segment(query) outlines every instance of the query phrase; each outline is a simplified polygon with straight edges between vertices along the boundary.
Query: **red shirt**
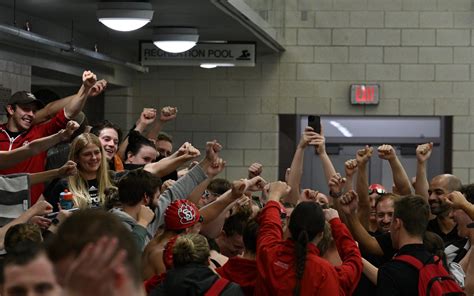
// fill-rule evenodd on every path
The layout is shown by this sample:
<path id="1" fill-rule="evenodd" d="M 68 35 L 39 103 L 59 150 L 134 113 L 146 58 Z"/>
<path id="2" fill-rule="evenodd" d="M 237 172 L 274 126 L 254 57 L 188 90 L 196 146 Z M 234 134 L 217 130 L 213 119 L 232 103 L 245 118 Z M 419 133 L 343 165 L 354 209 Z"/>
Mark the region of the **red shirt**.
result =
<path id="1" fill-rule="evenodd" d="M 15 138 L 11 138 L 6 131 L 6 124 L 0 125 L 0 151 L 9 151 L 20 147 L 27 144 L 32 141 L 43 137 L 51 135 L 66 127 L 68 120 L 65 116 L 64 110 L 61 110 L 50 120 L 44 123 L 35 125 L 28 130 L 22 133 Z M 32 173 L 43 172 L 45 168 L 46 152 L 43 152 L 11 167 L 7 169 L 0 170 L 0 175 L 4 175 L 16 173 Z M 31 205 L 35 204 L 44 189 L 44 184 L 38 184 L 31 187 Z"/>
<path id="2" fill-rule="evenodd" d="M 269 201 L 259 215 L 259 233 L 257 241 L 257 264 L 258 272 L 255 290 L 255 295 L 292 295 L 296 282 L 296 273 L 294 241 L 290 239 L 284 241 L 281 224 L 279 202 Z M 362 264 L 360 252 L 356 244 L 345 225 L 337 218 L 330 221 L 333 237 L 336 243 L 343 265 L 336 267 L 332 266 L 329 262 L 319 256 L 319 250 L 314 244 L 308 243 L 305 269 L 300 287 L 300 295 L 350 295 L 354 290 L 360 278 L 362 270 Z"/>
<path id="3" fill-rule="evenodd" d="M 222 277 L 230 281 L 238 284 L 242 289 L 245 295 L 249 296 L 253 296 L 254 292 L 257 275 L 257 268 L 256 261 L 235 256 L 230 258 L 224 265 L 215 271 Z"/>

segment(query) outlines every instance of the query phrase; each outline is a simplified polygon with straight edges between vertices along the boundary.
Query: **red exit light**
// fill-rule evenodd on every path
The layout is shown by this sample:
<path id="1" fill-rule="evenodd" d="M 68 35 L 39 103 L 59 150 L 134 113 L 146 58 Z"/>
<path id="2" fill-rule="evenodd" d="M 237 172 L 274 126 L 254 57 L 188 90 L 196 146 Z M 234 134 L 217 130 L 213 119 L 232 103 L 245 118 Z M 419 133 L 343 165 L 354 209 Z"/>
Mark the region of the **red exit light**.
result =
<path id="1" fill-rule="evenodd" d="M 366 105 L 371 104 L 371 105 L 379 103 L 379 94 L 380 86 L 377 84 L 352 84 L 351 87 L 351 103 L 357 105 Z"/>

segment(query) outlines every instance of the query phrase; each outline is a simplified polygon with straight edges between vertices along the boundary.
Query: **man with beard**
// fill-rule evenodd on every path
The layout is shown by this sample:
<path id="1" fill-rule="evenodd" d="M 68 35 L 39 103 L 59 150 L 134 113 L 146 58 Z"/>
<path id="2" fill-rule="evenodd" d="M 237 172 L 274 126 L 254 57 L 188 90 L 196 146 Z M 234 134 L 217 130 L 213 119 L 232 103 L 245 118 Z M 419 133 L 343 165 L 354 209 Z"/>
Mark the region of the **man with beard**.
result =
<path id="1" fill-rule="evenodd" d="M 434 177 L 431 181 L 428 192 L 429 194 L 428 200 L 430 207 L 431 214 L 437 217 L 429 221 L 427 230 L 438 234 L 443 240 L 445 244 L 445 251 L 448 262 L 459 262 L 464 257 L 465 253 L 463 247 L 466 243 L 466 239 L 459 236 L 456 222 L 453 220 L 452 211 L 452 207 L 445 200 L 448 195 L 454 191 L 459 191 L 462 185 L 460 179 L 453 175 L 447 174 L 443 174 Z"/>
<path id="2" fill-rule="evenodd" d="M 123 222 L 132 233 L 138 247 L 142 250 L 152 237 L 147 231 L 148 226 L 154 218 L 154 210 L 156 207 L 158 199 L 160 195 L 161 182 L 160 178 L 142 169 L 131 171 L 120 180 L 118 184 L 119 196 L 119 200 L 121 204 L 121 208 L 114 208 L 109 210 L 114 214 Z"/>
<path id="3" fill-rule="evenodd" d="M 376 213 L 375 214 L 377 229 L 375 235 L 378 235 L 389 232 L 391 222 L 393 217 L 394 209 L 394 202 L 400 198 L 399 196 L 391 193 L 387 193 L 382 195 L 375 201 L 375 209 Z"/>

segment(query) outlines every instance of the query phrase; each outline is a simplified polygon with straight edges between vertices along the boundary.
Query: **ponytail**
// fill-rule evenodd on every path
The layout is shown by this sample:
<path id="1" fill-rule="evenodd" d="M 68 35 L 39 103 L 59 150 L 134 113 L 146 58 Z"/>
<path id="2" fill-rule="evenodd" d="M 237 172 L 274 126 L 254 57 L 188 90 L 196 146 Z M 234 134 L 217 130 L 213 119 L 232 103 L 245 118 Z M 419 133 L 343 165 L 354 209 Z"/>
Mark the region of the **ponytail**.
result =
<path id="1" fill-rule="evenodd" d="M 293 292 L 293 296 L 299 296 L 300 292 L 300 288 L 301 280 L 303 276 L 305 268 L 307 251 L 307 245 L 309 241 L 308 234 L 306 230 L 302 230 L 299 235 L 297 240 L 295 244 L 296 264 L 296 285 Z"/>

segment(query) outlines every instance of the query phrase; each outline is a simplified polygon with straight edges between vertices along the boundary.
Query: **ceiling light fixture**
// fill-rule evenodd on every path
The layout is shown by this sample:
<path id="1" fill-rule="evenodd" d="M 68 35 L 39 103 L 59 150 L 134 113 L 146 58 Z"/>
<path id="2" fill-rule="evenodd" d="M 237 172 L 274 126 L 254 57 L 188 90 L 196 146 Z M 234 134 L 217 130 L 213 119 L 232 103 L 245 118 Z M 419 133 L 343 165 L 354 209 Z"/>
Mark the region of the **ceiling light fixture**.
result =
<path id="1" fill-rule="evenodd" d="M 218 67 L 233 67 L 236 65 L 232 63 L 203 63 L 199 65 L 201 66 L 199 67 L 207 69 L 212 69 Z"/>
<path id="2" fill-rule="evenodd" d="M 153 36 L 153 42 L 157 47 L 166 52 L 175 53 L 179 53 L 187 51 L 194 47 L 198 41 L 199 37 L 198 32 L 196 28 L 184 27 L 159 27 L 155 28 Z"/>
<path id="3" fill-rule="evenodd" d="M 97 17 L 100 22 L 111 29 L 118 31 L 123 31 L 123 32 L 136 30 L 144 26 L 152 20 L 154 11 L 151 3 L 147 2 L 99 2 L 98 4 Z"/>

